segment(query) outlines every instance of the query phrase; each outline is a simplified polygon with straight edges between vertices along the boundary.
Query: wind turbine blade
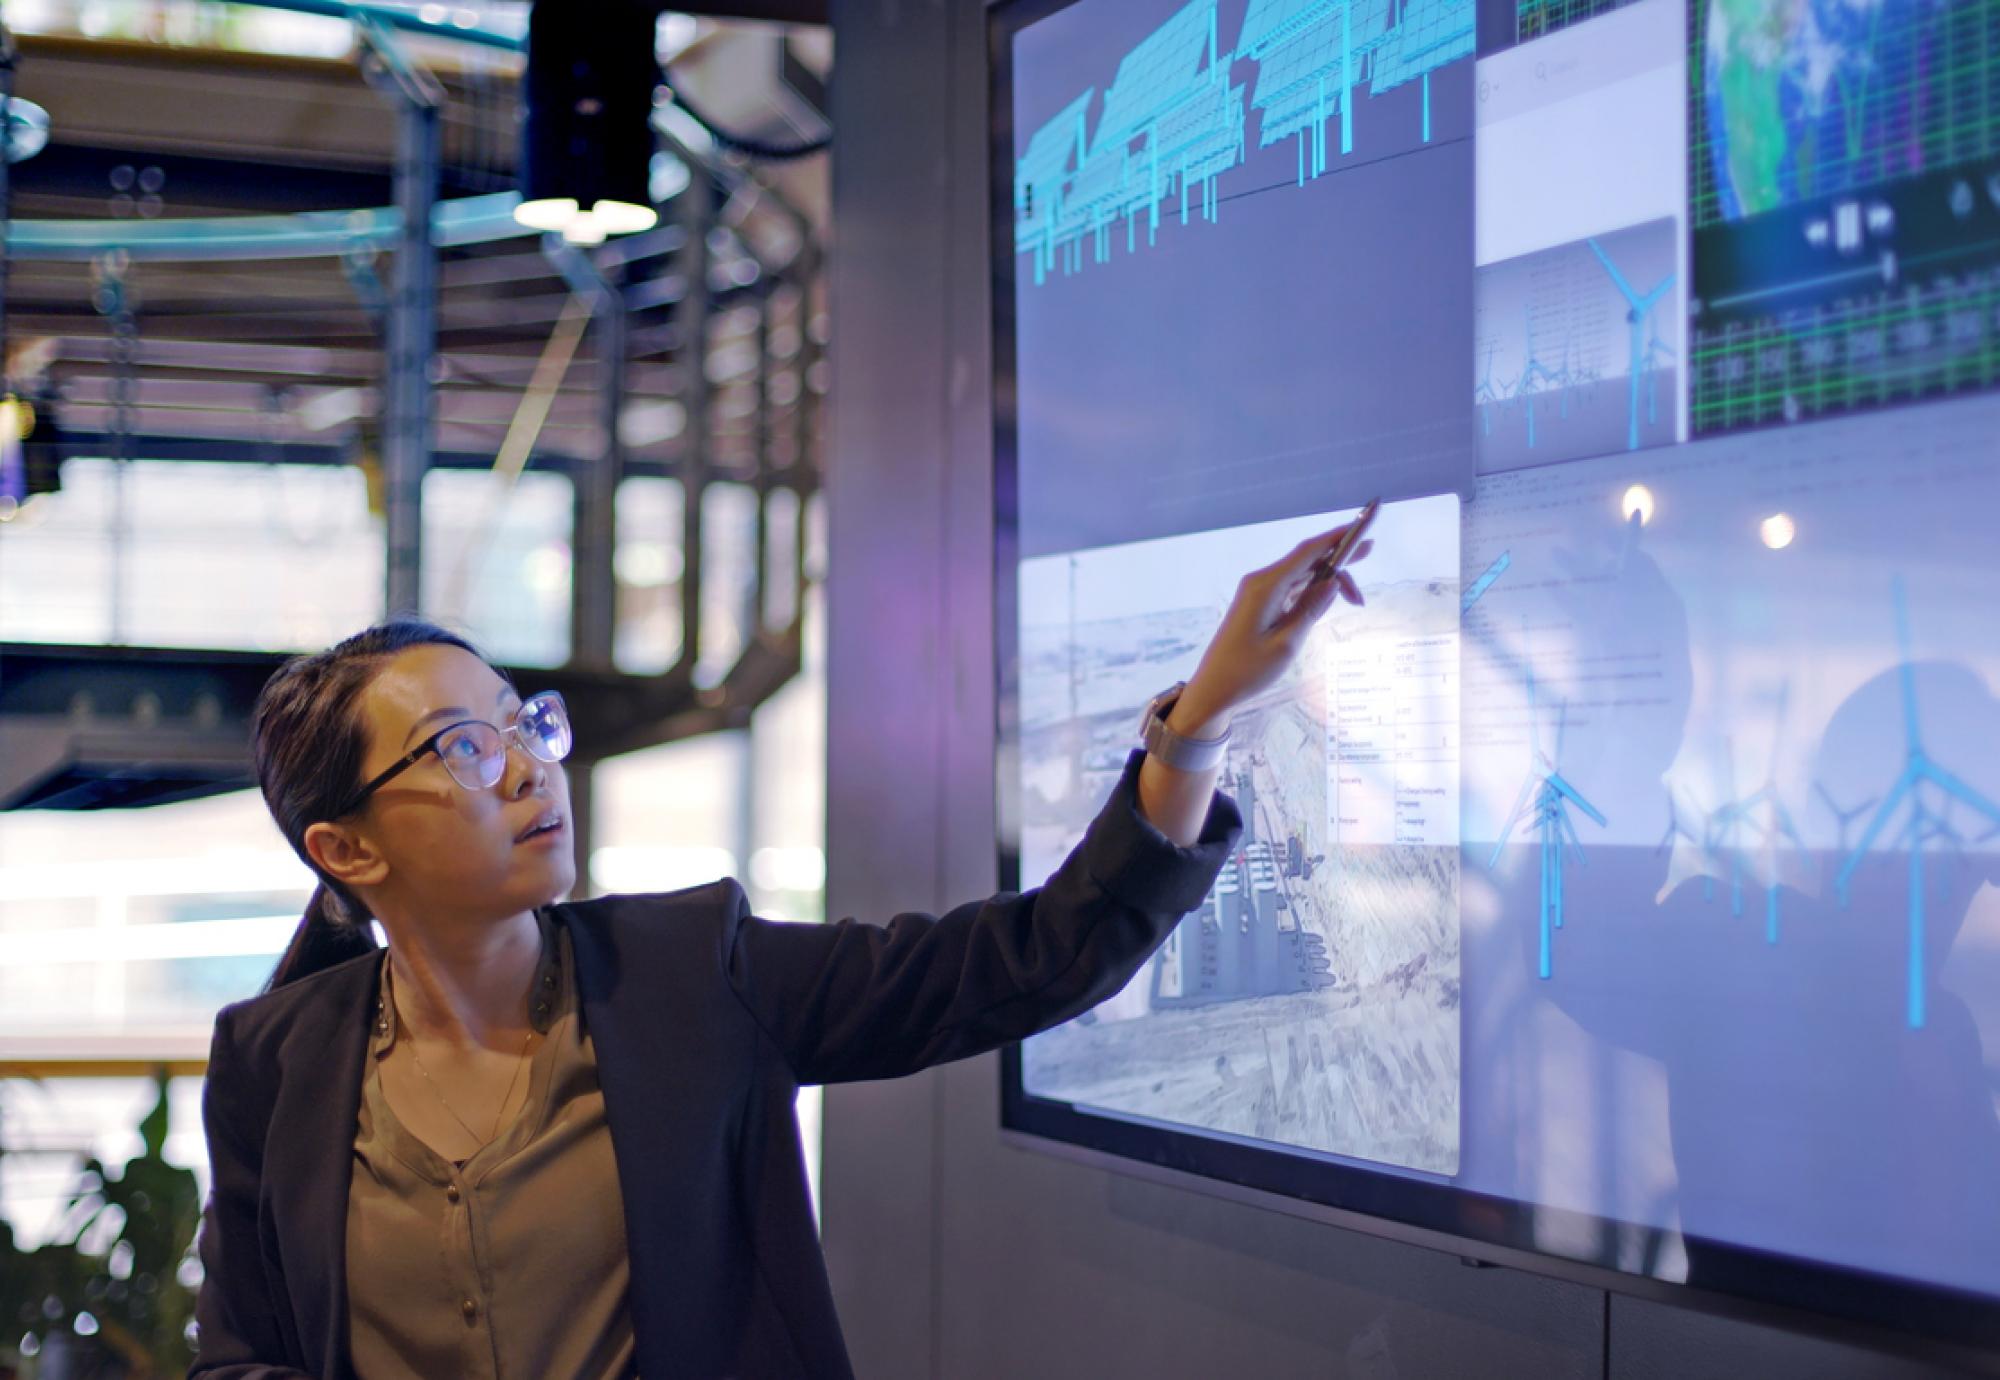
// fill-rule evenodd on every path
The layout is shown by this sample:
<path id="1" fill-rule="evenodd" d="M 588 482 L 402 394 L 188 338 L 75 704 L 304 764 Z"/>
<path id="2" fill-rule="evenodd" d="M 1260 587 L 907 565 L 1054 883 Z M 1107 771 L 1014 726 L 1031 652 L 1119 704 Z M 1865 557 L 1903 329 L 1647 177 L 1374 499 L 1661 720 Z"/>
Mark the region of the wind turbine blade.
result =
<path id="1" fill-rule="evenodd" d="M 1637 310 L 1639 305 L 1639 296 L 1633 289 L 1623 274 L 1602 249 L 1595 238 L 1589 238 L 1587 243 L 1630 306 Z"/>
<path id="2" fill-rule="evenodd" d="M 1535 778 L 1530 776 L 1524 783 L 1520 792 L 1497 840 L 1489 865 L 1489 870 L 1497 865 L 1503 848 L 1520 818 L 1530 794 L 1536 783 Z"/>
<path id="3" fill-rule="evenodd" d="M 1913 768 L 1904 772 L 1876 812 L 1836 876 L 1836 886 L 1844 892 L 1855 868 L 1915 783 L 1915 772 Z"/>
<path id="4" fill-rule="evenodd" d="M 1952 773 L 1927 761 L 1924 774 L 1966 806 L 1985 816 L 1996 825 L 2000 825 L 2000 807 Z"/>
<path id="5" fill-rule="evenodd" d="M 1567 838 L 1569 847 L 1576 857 L 1580 865 L 1587 866 L 1587 859 L 1584 854 L 1584 849 L 1573 822 L 1565 811 L 1557 811 L 1557 817 L 1561 827 Z"/>
<path id="6" fill-rule="evenodd" d="M 1547 778 L 1548 784 L 1572 802 L 1601 827 L 1605 827 L 1608 822 L 1602 814 L 1576 791 L 1558 774 L 1552 774 Z"/>

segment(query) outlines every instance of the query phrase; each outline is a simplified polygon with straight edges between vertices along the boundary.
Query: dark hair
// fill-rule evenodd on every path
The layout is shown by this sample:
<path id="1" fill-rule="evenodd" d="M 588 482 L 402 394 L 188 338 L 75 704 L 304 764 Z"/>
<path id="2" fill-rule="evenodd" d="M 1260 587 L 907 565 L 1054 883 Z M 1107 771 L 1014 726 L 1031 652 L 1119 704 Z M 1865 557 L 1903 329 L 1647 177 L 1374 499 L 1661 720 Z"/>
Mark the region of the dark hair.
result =
<path id="1" fill-rule="evenodd" d="M 431 644 L 454 646 L 486 658 L 466 639 L 418 617 L 400 617 L 370 627 L 321 652 L 290 659 L 263 685 L 251 714 L 252 755 L 259 784 L 270 813 L 288 843 L 319 879 L 289 946 L 265 985 L 266 992 L 377 948 L 367 909 L 349 890 L 318 868 L 303 845 L 308 826 L 331 819 L 358 789 L 367 743 L 358 705 L 361 694 L 391 657 L 409 648 Z"/>

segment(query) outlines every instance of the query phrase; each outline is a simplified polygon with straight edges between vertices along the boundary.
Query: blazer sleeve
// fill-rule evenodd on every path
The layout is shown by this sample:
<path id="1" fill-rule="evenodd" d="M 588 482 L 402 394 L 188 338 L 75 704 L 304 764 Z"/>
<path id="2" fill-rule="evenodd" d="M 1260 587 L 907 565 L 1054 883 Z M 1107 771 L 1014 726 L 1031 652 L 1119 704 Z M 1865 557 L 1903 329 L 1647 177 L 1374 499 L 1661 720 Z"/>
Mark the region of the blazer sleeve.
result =
<path id="1" fill-rule="evenodd" d="M 262 1161 L 261 1136 L 253 1136 L 238 1115 L 246 1090 L 229 1033 L 229 1012 L 226 1008 L 217 1018 L 202 1096 L 202 1110 L 211 1174 L 211 1190 L 203 1215 L 198 1246 L 204 1276 L 196 1300 L 197 1345 L 187 1376 L 191 1380 L 310 1380 L 306 1373 L 289 1365 L 259 1244 L 257 1213 Z"/>
<path id="2" fill-rule="evenodd" d="M 957 906 L 940 917 L 906 912 L 879 926 L 845 920 L 820 926 L 779 923 L 754 918 L 736 888 L 737 913 L 724 934 L 726 977 L 746 1009 L 786 1058 L 798 1082 L 810 1084 L 891 1077 L 986 1051 L 1064 1022 L 1118 992 L 1186 914 L 1200 904 L 1241 835 L 1242 821 L 1234 801 L 1217 792 L 1195 845 L 1183 849 L 1165 838 L 1137 809 L 1137 778 L 1144 753 L 1135 749 L 1110 797 L 1073 851 L 1043 886 Z"/>

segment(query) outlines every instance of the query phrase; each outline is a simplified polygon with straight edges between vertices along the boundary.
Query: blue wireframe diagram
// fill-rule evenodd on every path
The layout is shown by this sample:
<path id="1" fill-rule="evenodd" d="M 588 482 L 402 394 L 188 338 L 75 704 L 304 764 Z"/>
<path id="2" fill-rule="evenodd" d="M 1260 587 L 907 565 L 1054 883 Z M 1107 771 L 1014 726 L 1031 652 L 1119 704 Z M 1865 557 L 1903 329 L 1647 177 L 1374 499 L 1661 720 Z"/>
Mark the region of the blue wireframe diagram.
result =
<path id="1" fill-rule="evenodd" d="M 1507 818 L 1488 863 L 1489 869 L 1497 867 L 1502 852 L 1515 827 L 1531 814 L 1540 845 L 1541 886 L 1538 976 L 1547 980 L 1552 974 L 1552 930 L 1563 927 L 1563 871 L 1566 859 L 1573 854 L 1579 865 L 1587 865 L 1581 843 L 1568 811 L 1572 803 L 1599 826 L 1606 827 L 1608 819 L 1561 775 L 1559 767 L 1567 705 L 1559 706 L 1554 754 L 1543 753 L 1532 669 L 1524 669 L 1527 680 L 1532 770 Z"/>
<path id="2" fill-rule="evenodd" d="M 1260 146 L 1267 147 L 1293 136 L 1299 137 L 1299 185 L 1325 172 L 1328 164 L 1328 123 L 1337 112 L 1341 120 L 1341 154 L 1351 154 L 1353 91 L 1374 52 L 1389 41 L 1393 32 L 1391 0 L 1251 0 L 1238 43 L 1238 55 L 1260 63 L 1252 105 L 1261 112 Z"/>
<path id="3" fill-rule="evenodd" d="M 1121 216 L 1126 220 L 1128 252 L 1136 249 L 1137 213 L 1147 211 L 1149 245 L 1158 231 L 1159 206 L 1170 182 L 1179 182 L 1184 215 L 1189 181 L 1200 182 L 1204 219 L 1216 217 L 1215 176 L 1241 160 L 1243 149 L 1241 88 L 1228 85 L 1229 59 L 1217 52 L 1217 0 L 1194 0 L 1126 54 L 1104 99 L 1095 134 L 1064 202 L 1068 214 L 1058 232 L 1074 244 L 1088 231 L 1094 242 L 1094 262 L 1108 260 L 1111 228 Z"/>
<path id="4" fill-rule="evenodd" d="M 1430 74 L 1443 64 L 1474 53 L 1476 10 L 1473 0 L 1404 0 L 1392 41 L 1376 53 L 1371 74 L 1371 95 L 1379 95 L 1415 79 L 1423 84 L 1422 117 L 1424 142 L 1431 138 Z"/>
<path id="5" fill-rule="evenodd" d="M 1087 123 L 1096 88 L 1088 89 L 1032 135 L 1015 168 L 1015 251 L 1032 255 L 1035 284 L 1042 284 L 1051 270 L 1073 273 L 1084 267 L 1083 242 L 1090 239 L 1093 262 L 1109 259 L 1112 229 L 1122 217 L 1126 223 L 1128 252 L 1136 248 L 1137 217 L 1145 213 L 1149 245 L 1155 241 L 1162 202 L 1178 190 L 1182 222 L 1188 220 L 1190 187 L 1199 187 L 1202 218 L 1215 219 L 1215 178 L 1243 160 L 1244 88 L 1228 82 L 1229 57 L 1217 51 L 1217 0 L 1193 0 L 1124 56 L 1111 87 L 1104 94 L 1093 137 Z"/>
<path id="6" fill-rule="evenodd" d="M 1843 905 L 1848 902 L 1853 874 L 1878 836 L 1907 799 L 1909 812 L 1899 832 L 1909 859 L 1909 945 L 1907 979 L 1907 1022 L 1911 1029 L 1925 1026 L 1924 954 L 1925 950 L 1925 851 L 1935 841 L 1962 845 L 1962 837 L 1949 819 L 1953 803 L 1961 804 L 2000 828 L 2000 807 L 1936 762 L 1925 749 L 1921 739 L 1907 598 L 1900 576 L 1893 581 L 1892 590 L 1901 654 L 1900 674 L 1906 745 L 1905 766 L 1835 877 L 1836 894 Z M 1923 793 L 1926 786 L 1944 798 L 1937 807 Z"/>
<path id="7" fill-rule="evenodd" d="M 1644 294 L 1636 291 L 1594 236 L 1588 240 L 1589 246 L 1627 303 L 1631 353 L 1629 372 L 1629 416 L 1628 450 L 1639 449 L 1640 428 L 1638 404 L 1642 372 L 1648 376 L 1648 423 L 1657 422 L 1657 399 L 1651 372 L 1662 352 L 1670 358 L 1674 352 L 1659 339 L 1655 310 L 1676 281 L 1672 272 Z M 1645 340 L 1649 330 L 1651 334 L 1650 344 Z"/>
<path id="8" fill-rule="evenodd" d="M 1193 0 L 1127 53 L 1103 97 L 1094 132 L 1087 127 L 1096 88 L 1084 92 L 1032 135 L 1015 165 L 1015 252 L 1032 256 L 1034 282 L 1041 286 L 1051 272 L 1075 273 L 1086 265 L 1083 243 L 1090 240 L 1090 263 L 1109 260 L 1114 227 L 1123 219 L 1127 252 L 1136 252 L 1142 213 L 1148 246 L 1156 243 L 1162 210 L 1176 199 L 1183 226 L 1193 212 L 1211 223 L 1219 217 L 1218 179 L 1247 158 L 1247 109 L 1261 112 L 1259 148 L 1298 137 L 1300 186 L 1328 170 L 1329 124 L 1339 115 L 1342 154 L 1353 152 L 1353 101 L 1363 89 L 1374 96 L 1411 81 L 1423 82 L 1423 140 L 1430 142 L 1430 75 L 1436 68 L 1473 53 L 1475 0 L 1251 0 L 1234 53 L 1218 47 L 1218 0 Z M 1237 61 L 1257 63 L 1254 91 L 1230 78 Z"/>
<path id="9" fill-rule="evenodd" d="M 1752 846 L 1763 853 L 1766 878 L 1766 942 L 1774 945 L 1778 939 L 1780 915 L 1780 892 L 1776 853 L 1781 844 L 1803 853 L 1806 847 L 1777 789 L 1778 740 L 1782 731 L 1789 694 L 1789 684 L 1780 689 L 1768 776 L 1757 790 L 1741 800 L 1728 802 L 1710 813 L 1705 829 L 1704 848 L 1710 855 L 1728 857 L 1732 916 L 1743 915 L 1743 875 L 1748 849 L 1743 842 L 1746 830 L 1752 837 Z M 1725 746 L 1727 788 L 1734 789 L 1734 757 L 1732 741 Z"/>
<path id="10" fill-rule="evenodd" d="M 1064 187 L 1074 169 L 1081 168 L 1087 148 L 1086 115 L 1097 89 L 1091 87 L 1033 135 L 1024 154 L 1017 161 L 1014 186 L 1017 251 L 1033 255 L 1034 281 L 1039 285 L 1054 266 L 1059 237 L 1058 229 L 1064 218 Z"/>

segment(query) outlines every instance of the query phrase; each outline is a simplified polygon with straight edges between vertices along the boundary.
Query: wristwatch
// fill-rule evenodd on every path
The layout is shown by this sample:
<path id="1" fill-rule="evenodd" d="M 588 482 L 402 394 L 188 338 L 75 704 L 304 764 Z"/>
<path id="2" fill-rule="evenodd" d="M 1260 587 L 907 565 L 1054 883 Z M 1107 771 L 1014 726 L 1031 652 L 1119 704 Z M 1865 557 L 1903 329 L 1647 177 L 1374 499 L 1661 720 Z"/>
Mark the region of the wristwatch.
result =
<path id="1" fill-rule="evenodd" d="M 1141 726 L 1141 742 L 1146 752 L 1173 769 L 1190 772 L 1201 772 L 1213 769 L 1222 761 L 1230 735 L 1227 729 L 1219 738 L 1199 739 L 1179 734 L 1168 726 L 1166 718 L 1186 687 L 1186 681 L 1179 681 L 1153 698 L 1147 706 Z"/>

